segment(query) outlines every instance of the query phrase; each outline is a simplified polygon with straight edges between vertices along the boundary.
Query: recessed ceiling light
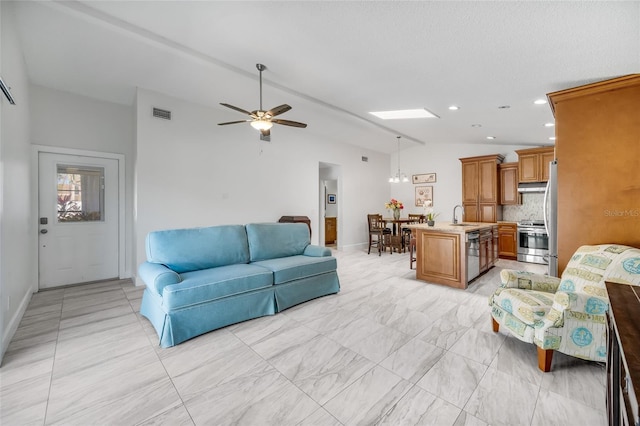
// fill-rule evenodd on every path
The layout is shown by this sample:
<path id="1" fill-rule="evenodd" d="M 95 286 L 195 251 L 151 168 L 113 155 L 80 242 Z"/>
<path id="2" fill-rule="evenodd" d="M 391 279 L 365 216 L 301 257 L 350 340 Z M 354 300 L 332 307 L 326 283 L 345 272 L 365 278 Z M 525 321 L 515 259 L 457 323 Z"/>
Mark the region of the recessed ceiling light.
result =
<path id="1" fill-rule="evenodd" d="M 553 136 L 548 138 L 550 139 L 549 140 L 555 141 L 556 139 L 557 138 Z"/>
<path id="2" fill-rule="evenodd" d="M 510 107 L 510 105 L 502 105 L 497 107 L 499 108 L 497 109 L 509 109 Z"/>
<path id="3" fill-rule="evenodd" d="M 471 127 L 473 127 L 478 128 L 483 126 L 480 124 L 472 124 Z"/>
<path id="4" fill-rule="evenodd" d="M 459 110 L 459 107 L 455 105 L 451 105 L 453 106 L 449 106 L 448 109 L 451 110 Z"/>
<path id="5" fill-rule="evenodd" d="M 399 110 L 390 111 L 370 112 L 370 114 L 374 115 L 382 119 L 398 119 L 421 118 L 440 118 L 422 107 L 421 109 Z"/>
<path id="6" fill-rule="evenodd" d="M 534 101 L 534 104 L 538 105 L 542 105 L 547 104 L 547 100 L 545 99 L 538 99 Z"/>
<path id="7" fill-rule="evenodd" d="M 497 138 L 494 136 L 487 136 L 486 139 L 491 140 L 493 140 Z"/>
<path id="8" fill-rule="evenodd" d="M 547 127 L 554 127 L 555 124 L 553 123 L 545 123 L 544 126 Z"/>

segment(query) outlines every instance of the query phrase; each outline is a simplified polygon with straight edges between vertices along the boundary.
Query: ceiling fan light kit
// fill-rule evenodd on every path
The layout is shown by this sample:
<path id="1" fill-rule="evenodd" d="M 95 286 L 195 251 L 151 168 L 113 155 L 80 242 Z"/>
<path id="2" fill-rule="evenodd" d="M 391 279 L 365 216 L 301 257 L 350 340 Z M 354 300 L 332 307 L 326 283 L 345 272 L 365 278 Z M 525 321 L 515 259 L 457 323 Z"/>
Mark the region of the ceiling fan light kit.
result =
<path id="1" fill-rule="evenodd" d="M 273 126 L 273 123 L 269 121 L 260 119 L 258 120 L 251 121 L 250 125 L 254 128 L 261 131 L 268 130 Z"/>
<path id="2" fill-rule="evenodd" d="M 220 103 L 224 106 L 250 116 L 251 120 L 242 120 L 220 123 L 217 125 L 225 125 L 249 122 L 252 127 L 260 131 L 261 135 L 261 140 L 269 140 L 270 130 L 274 123 L 293 127 L 306 128 L 308 124 L 287 120 L 273 118 L 290 110 L 291 106 L 284 104 L 273 108 L 267 111 L 263 110 L 262 101 L 262 73 L 267 67 L 259 63 L 255 65 L 259 72 L 260 92 L 260 103 L 259 110 L 255 110 L 251 112 L 226 103 Z"/>

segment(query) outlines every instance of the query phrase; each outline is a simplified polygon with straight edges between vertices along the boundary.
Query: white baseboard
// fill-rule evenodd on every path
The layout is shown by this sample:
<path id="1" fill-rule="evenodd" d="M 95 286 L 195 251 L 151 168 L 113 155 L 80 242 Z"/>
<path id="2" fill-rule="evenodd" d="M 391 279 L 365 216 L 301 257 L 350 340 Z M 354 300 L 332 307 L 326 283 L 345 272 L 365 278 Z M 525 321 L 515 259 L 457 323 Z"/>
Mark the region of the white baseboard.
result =
<path id="1" fill-rule="evenodd" d="M 3 357 L 22 319 L 30 301 L 33 294 L 29 290 L 27 292 L 21 301 L 15 314 L 11 319 L 7 328 L 2 337 L 2 346 L 0 356 L 0 366 Z"/>
<path id="2" fill-rule="evenodd" d="M 368 245 L 368 243 L 364 242 L 366 243 L 359 243 L 346 245 L 342 245 L 338 244 L 338 249 L 346 251 L 355 251 L 359 250 L 366 249 Z"/>

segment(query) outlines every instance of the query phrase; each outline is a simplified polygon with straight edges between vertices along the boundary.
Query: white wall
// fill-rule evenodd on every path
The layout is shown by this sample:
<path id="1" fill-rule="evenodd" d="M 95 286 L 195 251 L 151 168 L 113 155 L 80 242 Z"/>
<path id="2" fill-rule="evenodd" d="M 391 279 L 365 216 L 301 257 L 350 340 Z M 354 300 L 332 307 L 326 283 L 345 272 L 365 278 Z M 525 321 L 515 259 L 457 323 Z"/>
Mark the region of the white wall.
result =
<path id="1" fill-rule="evenodd" d="M 133 158 L 134 146 L 134 107 L 101 101 L 32 84 L 30 88 L 31 124 L 31 140 L 33 144 L 124 155 L 125 159 L 125 230 L 125 277 L 131 277 L 136 268 L 133 262 L 133 181 L 134 162 Z"/>
<path id="2" fill-rule="evenodd" d="M 436 221 L 451 221 L 454 206 L 462 203 L 462 168 L 459 158 L 496 154 L 502 154 L 505 158 L 504 162 L 512 162 L 517 161 L 516 149 L 531 148 L 523 145 L 500 146 L 487 144 L 439 144 L 435 143 L 424 146 L 418 146 L 402 150 L 400 154 L 400 168 L 410 179 L 409 183 L 390 184 L 390 197 L 398 199 L 406 206 L 401 215 L 405 216 L 409 213 L 422 213 L 423 209 L 415 206 L 415 186 L 433 186 L 434 211 L 439 214 Z M 413 174 L 436 173 L 437 182 L 427 184 L 415 185 L 410 181 Z M 397 171 L 397 154 L 394 154 L 391 159 L 388 173 L 394 175 Z M 384 206 L 379 206 L 379 211 L 384 212 Z"/>
<path id="3" fill-rule="evenodd" d="M 144 240 L 148 232 L 159 229 L 277 221 L 282 215 L 304 215 L 311 219 L 314 245 L 318 243 L 319 206 L 319 163 L 339 164 L 342 175 L 340 179 L 341 213 L 342 228 L 339 232 L 342 248 L 366 242 L 366 214 L 379 208 L 390 193 L 386 184 L 389 156 L 365 149 L 328 143 L 314 138 L 309 130 L 276 126 L 272 130 L 272 143 L 259 142 L 257 132 L 248 125 L 217 126 L 221 111 L 139 88 L 137 97 L 135 225 L 136 229 L 137 263 L 145 260 Z M 151 117 L 153 106 L 172 111 L 172 121 L 167 121 Z M 362 155 L 370 157 L 367 163 L 361 161 Z"/>
<path id="4" fill-rule="evenodd" d="M 3 95 L 0 104 L 0 184 L 1 188 L 0 219 L 0 359 L 6 350 L 35 288 L 34 284 L 37 280 L 36 214 L 30 200 L 30 177 L 29 88 L 26 70 L 16 31 L 12 4 L 0 1 L 1 43 L 0 75 L 10 88 L 17 105 L 10 105 Z"/>

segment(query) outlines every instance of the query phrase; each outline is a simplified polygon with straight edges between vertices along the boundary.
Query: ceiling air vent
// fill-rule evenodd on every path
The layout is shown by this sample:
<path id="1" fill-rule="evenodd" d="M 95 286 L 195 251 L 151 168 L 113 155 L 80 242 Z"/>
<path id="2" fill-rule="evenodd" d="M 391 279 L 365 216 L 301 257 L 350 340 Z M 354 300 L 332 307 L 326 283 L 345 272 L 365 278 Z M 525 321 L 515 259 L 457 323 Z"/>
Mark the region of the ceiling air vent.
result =
<path id="1" fill-rule="evenodd" d="M 362 162 L 368 162 L 368 157 L 366 156 L 362 156 L 361 158 Z"/>
<path id="2" fill-rule="evenodd" d="M 165 110 L 158 108 L 154 107 L 153 110 L 153 117 L 158 118 L 169 120 L 171 120 L 171 111 Z"/>

